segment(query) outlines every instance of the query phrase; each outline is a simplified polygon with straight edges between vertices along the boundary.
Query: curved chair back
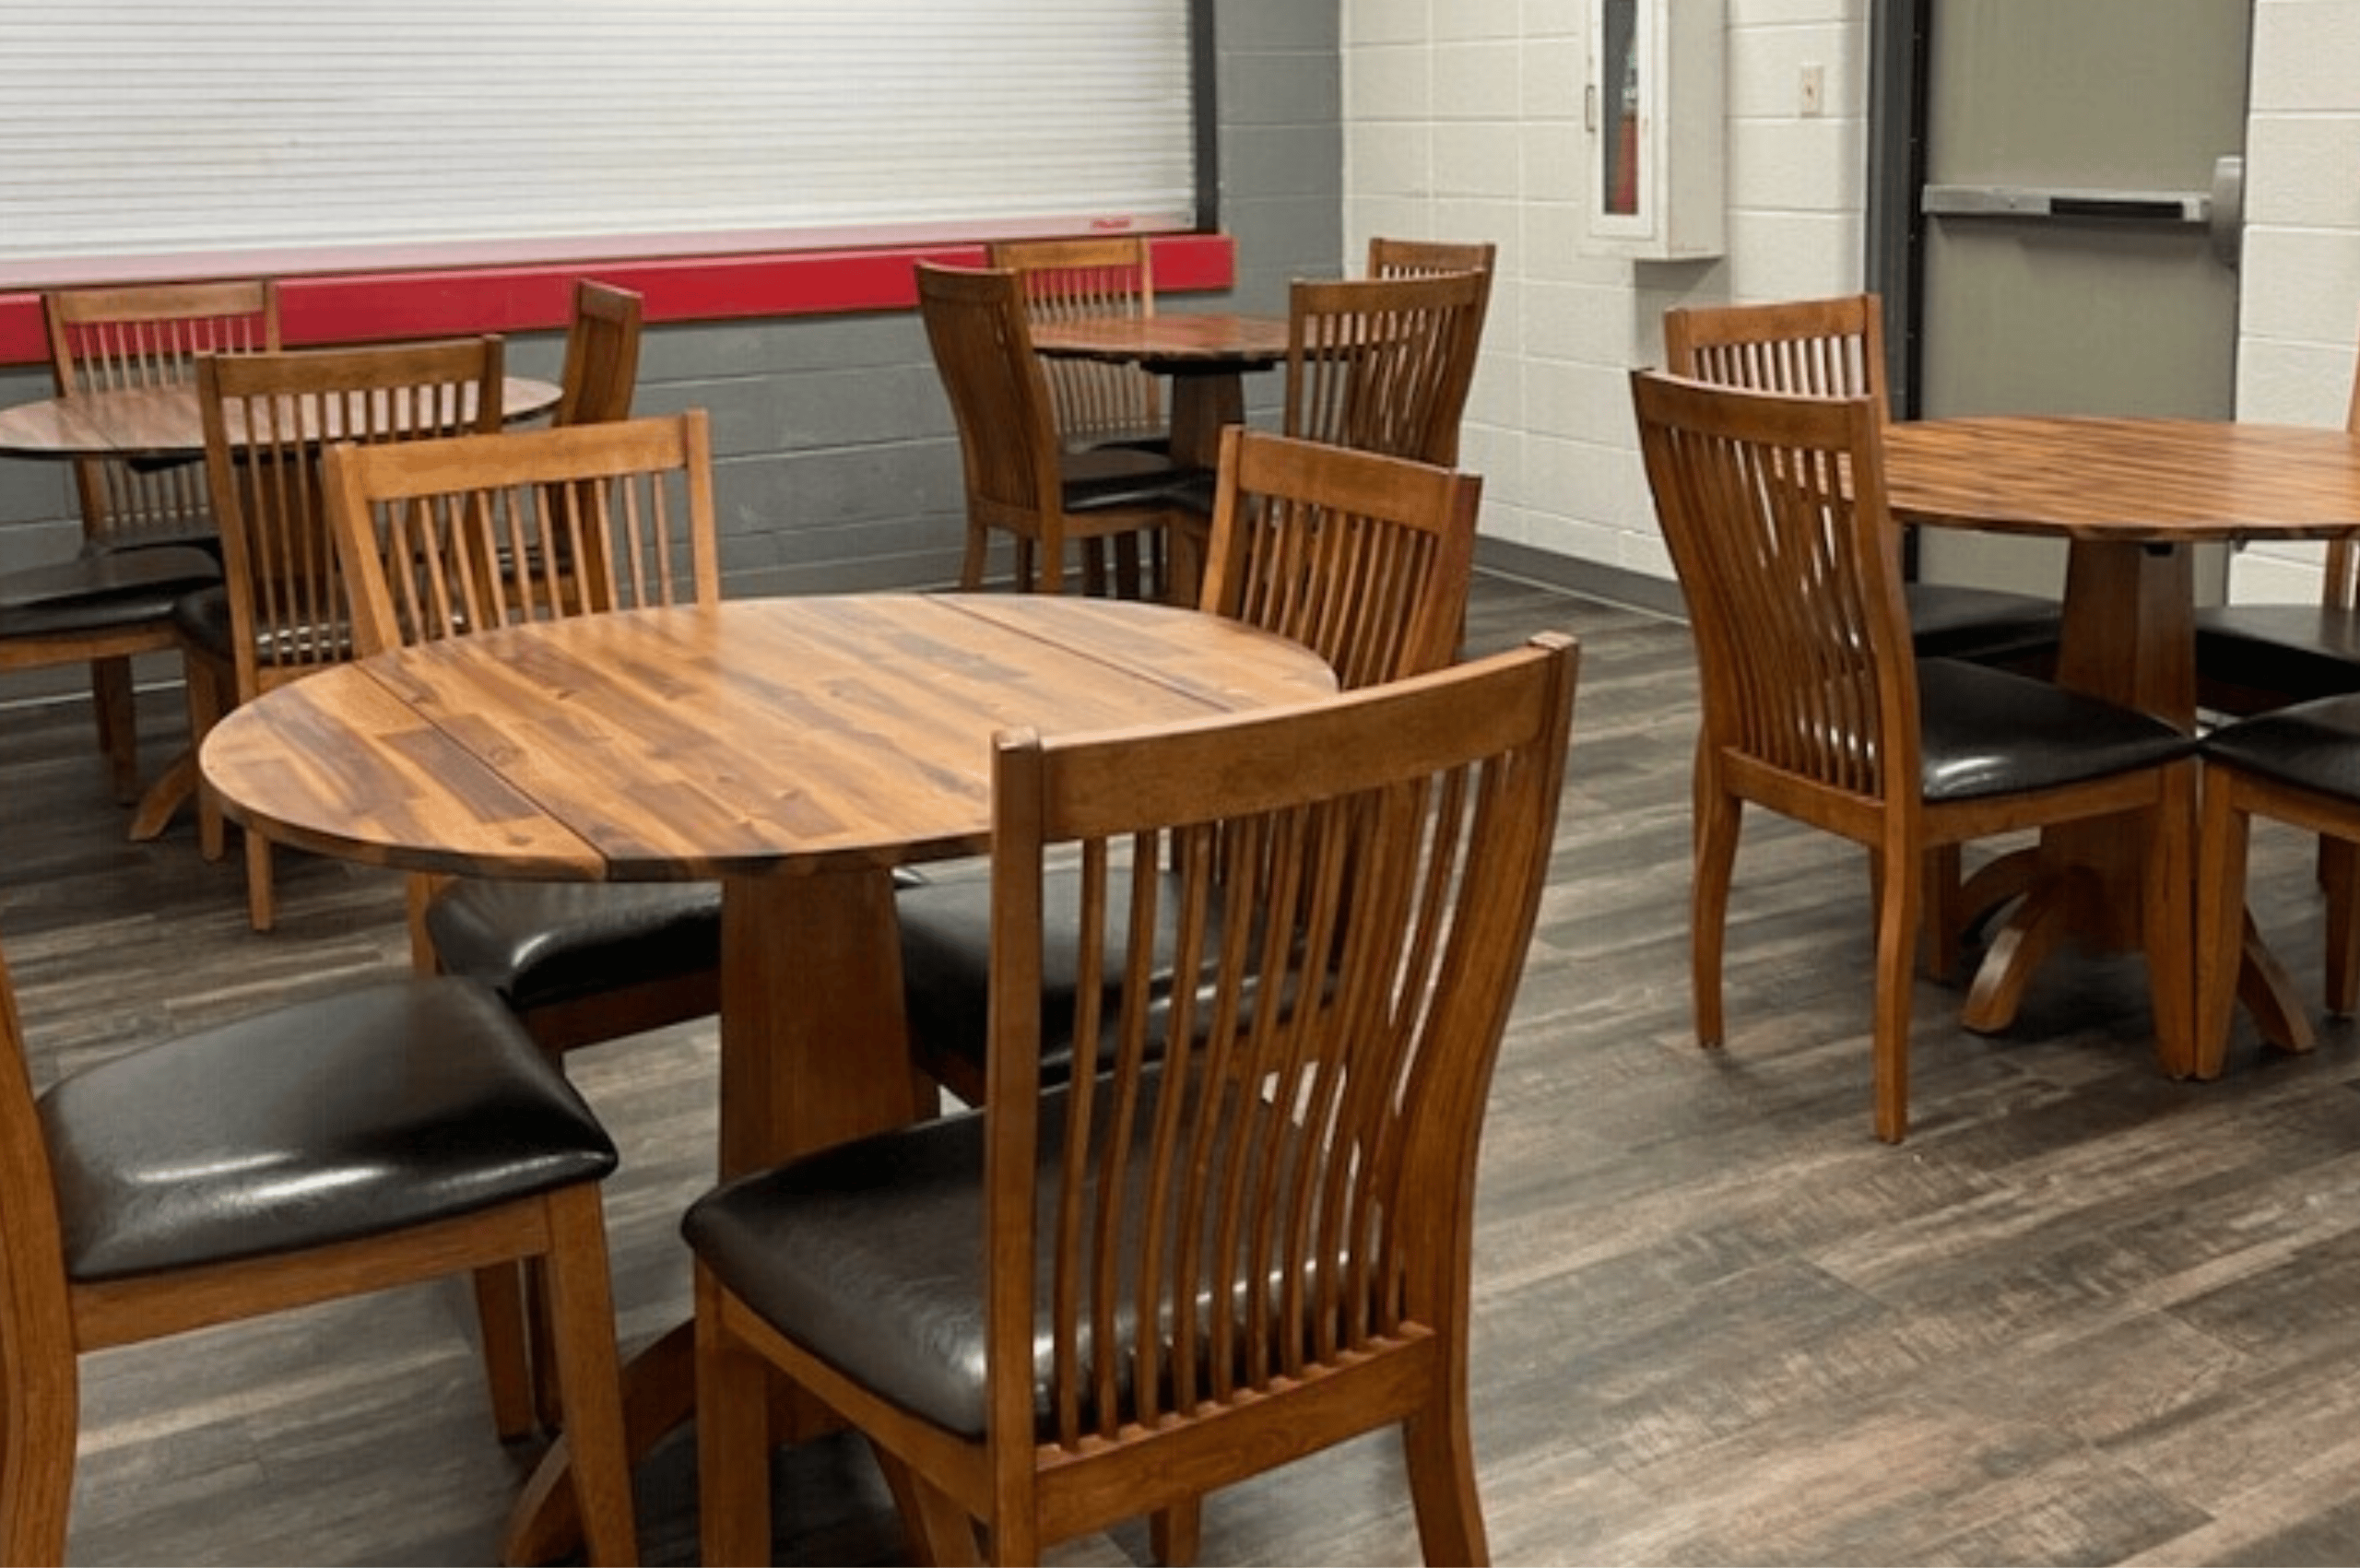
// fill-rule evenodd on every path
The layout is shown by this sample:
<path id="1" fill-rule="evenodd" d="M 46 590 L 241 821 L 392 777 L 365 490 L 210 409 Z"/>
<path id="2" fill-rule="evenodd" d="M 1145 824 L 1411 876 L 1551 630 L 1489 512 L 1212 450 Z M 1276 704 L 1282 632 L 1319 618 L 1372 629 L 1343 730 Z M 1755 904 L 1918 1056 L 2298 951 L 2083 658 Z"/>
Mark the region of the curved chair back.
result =
<path id="1" fill-rule="evenodd" d="M 1037 324 L 1093 315 L 1149 320 L 1155 312 L 1151 249 L 1144 235 L 1112 236 L 997 242 L 987 252 L 989 267 L 1015 270 L 1021 278 L 1029 318 Z M 1060 437 L 1070 450 L 1119 442 L 1169 441 L 1161 378 L 1136 365 L 1056 356 L 1043 360 Z"/>
<path id="2" fill-rule="evenodd" d="M 1446 466 L 1456 466 L 1461 420 L 1479 354 L 1487 278 L 1471 272 L 1426 276 L 1322 281 L 1298 280 L 1291 288 L 1284 434 Z"/>
<path id="3" fill-rule="evenodd" d="M 1667 370 L 1672 374 L 1714 383 L 1764 391 L 1832 396 L 1868 396 L 1881 415 L 1890 416 L 1881 306 L 1875 295 L 1858 295 L 1759 304 L 1672 308 L 1662 316 Z"/>
<path id="4" fill-rule="evenodd" d="M 1471 577 L 1481 478 L 1423 464 L 1232 426 L 1223 434 L 1208 570 L 1199 607 L 1282 634 L 1318 652 L 1348 690 L 1437 669 L 1456 658 Z"/>
<path id="5" fill-rule="evenodd" d="M 961 447 L 971 525 L 1033 528 L 1044 509 L 1054 510 L 1058 482 L 1055 462 L 1056 427 L 1045 375 L 1032 348 L 1021 282 L 1013 271 L 957 269 L 919 263 L 915 268 L 920 307 L 933 356 L 950 405 Z"/>
<path id="6" fill-rule="evenodd" d="M 553 422 L 563 426 L 628 419 L 635 391 L 643 305 L 643 297 L 636 292 L 581 278 L 574 286 L 572 308 L 561 373 L 561 394 Z"/>

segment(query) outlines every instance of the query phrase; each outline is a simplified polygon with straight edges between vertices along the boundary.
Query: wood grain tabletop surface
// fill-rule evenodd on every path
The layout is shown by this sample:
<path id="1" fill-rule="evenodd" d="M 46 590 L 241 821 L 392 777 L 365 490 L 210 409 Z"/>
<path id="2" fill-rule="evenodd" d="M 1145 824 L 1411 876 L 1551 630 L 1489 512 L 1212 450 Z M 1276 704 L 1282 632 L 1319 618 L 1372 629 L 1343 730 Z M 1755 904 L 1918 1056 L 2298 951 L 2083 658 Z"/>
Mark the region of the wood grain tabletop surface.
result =
<path id="1" fill-rule="evenodd" d="M 488 632 L 390 653 L 304 678 L 235 711 L 207 739 L 201 762 L 232 816 L 299 848 L 409 869 L 590 879 L 673 879 L 871 867 L 983 851 L 987 843 L 989 741 L 1005 725 L 1094 731 L 1315 700 L 1334 690 L 1333 674 L 1307 649 L 1232 621 L 1163 606 L 1042 596 L 886 594 L 728 601 L 716 607 L 642 610 Z"/>

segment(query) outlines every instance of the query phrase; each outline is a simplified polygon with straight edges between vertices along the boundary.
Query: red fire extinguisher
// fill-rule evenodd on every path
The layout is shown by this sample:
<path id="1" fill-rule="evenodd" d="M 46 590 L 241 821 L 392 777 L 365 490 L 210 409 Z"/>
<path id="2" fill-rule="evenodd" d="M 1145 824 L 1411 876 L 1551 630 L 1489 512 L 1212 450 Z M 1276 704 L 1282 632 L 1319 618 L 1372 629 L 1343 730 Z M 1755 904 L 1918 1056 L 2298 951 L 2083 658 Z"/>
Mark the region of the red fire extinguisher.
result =
<path id="1" fill-rule="evenodd" d="M 1618 110 L 1615 162 L 1608 210 L 1618 215 L 1636 216 L 1638 209 L 1638 123 L 1640 97 L 1635 35 L 1626 44 Z"/>

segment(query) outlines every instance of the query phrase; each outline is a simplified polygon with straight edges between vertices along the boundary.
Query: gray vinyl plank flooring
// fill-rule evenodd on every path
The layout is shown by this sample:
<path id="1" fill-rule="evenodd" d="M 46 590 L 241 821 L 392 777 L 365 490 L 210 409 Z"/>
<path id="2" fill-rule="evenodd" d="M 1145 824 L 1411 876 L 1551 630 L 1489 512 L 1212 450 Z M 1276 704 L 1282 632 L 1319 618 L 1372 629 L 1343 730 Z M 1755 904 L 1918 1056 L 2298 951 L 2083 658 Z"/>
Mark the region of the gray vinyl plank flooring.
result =
<path id="1" fill-rule="evenodd" d="M 2156 1071 L 2141 963 L 2068 953 L 2040 973 L 2014 1028 L 1987 1039 L 1959 1027 L 1960 993 L 1923 980 L 1915 988 L 1912 1138 L 1888 1149 L 1870 1136 L 1868 870 L 1858 852 L 1759 814 L 1749 819 L 1730 914 L 1728 1047 L 1695 1046 L 1687 999 L 1688 782 L 1696 699 L 1687 632 L 1677 621 L 1486 576 L 1469 623 L 1476 651 L 1562 627 L 1586 646 L 1575 746 L 1552 878 L 1488 1114 L 1475 1265 L 1474 1435 L 1494 1557 L 1528 1563 L 2351 1563 L 2360 1555 L 2360 1039 L 2340 1020 L 2302 1059 L 2262 1051 L 2243 1021 L 2221 1081 L 2175 1085 Z M 428 1286 L 89 1359 L 71 1553 L 76 1562 L 433 1563 L 485 1561 L 537 1448 L 490 1435 L 464 1289 Z M 203 862 L 186 819 L 152 844 L 128 844 L 81 706 L 0 709 L 0 941 L 15 973 L 38 1082 L 168 1033 L 399 967 L 407 959 L 396 877 L 282 854 L 280 930 L 247 931 L 238 861 Z M 577 1054 L 571 1067 L 625 1151 L 608 1195 L 622 1338 L 634 1347 L 686 1314 L 689 1272 L 676 1217 L 711 1177 L 715 1047 L 711 1025 L 690 1025 Z M 1205 1512 L 1206 1562 L 1412 1562 L 1419 1551 L 1394 1440 L 1377 1435 L 1217 1496 Z M 903 1549 L 882 1484 L 860 1444 L 839 1436 L 775 1456 L 782 1562 L 893 1562 Z M 2256 836 L 2255 915 L 2317 1005 L 2320 903 L 2304 841 L 2267 826 Z M 646 1559 L 695 1561 L 693 1444 L 677 1435 L 638 1476 Z M 1148 1562 L 1146 1530 L 1136 1522 L 1055 1549 L 1062 1564 Z M 151 767 L 183 737 L 171 693 L 142 697 Z"/>

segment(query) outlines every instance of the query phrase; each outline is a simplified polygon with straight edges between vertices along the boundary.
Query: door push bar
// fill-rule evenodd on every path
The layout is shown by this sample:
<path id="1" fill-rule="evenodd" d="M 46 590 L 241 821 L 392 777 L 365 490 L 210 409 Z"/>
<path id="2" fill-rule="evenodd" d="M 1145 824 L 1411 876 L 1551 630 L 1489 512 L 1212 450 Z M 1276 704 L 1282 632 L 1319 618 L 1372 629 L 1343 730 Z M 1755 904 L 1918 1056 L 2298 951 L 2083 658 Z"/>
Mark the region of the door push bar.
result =
<path id="1" fill-rule="evenodd" d="M 2183 225 L 2206 227 L 2214 253 L 2223 265 L 2234 268 L 2238 263 L 2244 214 L 2243 158 L 2230 154 L 2216 160 L 2210 190 L 2148 192 L 1994 185 L 1928 184 L 1921 190 L 1920 211 L 1932 217 L 2074 220 L 2150 225 Z"/>

